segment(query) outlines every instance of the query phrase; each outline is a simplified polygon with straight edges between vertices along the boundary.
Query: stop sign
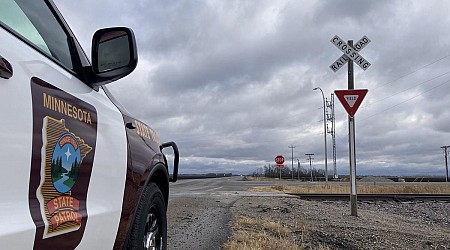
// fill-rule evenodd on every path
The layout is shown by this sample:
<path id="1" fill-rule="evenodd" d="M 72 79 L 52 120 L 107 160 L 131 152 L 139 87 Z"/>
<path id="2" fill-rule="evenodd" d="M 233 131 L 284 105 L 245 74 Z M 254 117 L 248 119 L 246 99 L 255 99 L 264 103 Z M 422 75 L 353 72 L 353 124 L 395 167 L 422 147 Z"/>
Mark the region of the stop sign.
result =
<path id="1" fill-rule="evenodd" d="M 275 162 L 280 165 L 284 163 L 284 157 L 281 155 L 279 155 L 275 157 Z"/>

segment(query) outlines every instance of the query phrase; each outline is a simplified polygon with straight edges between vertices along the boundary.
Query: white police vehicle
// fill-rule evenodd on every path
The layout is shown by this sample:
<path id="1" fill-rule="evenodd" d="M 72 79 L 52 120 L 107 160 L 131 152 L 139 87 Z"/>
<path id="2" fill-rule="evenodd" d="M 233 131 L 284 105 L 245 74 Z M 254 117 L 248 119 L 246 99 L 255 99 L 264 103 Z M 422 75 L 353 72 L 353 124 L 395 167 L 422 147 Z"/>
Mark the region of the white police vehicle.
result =
<path id="1" fill-rule="evenodd" d="M 127 75 L 133 71 L 137 64 L 137 52 L 135 39 L 132 30 L 123 27 L 100 29 L 93 35 L 91 64 L 74 35 L 51 0 L 0 0 L 0 115 L 0 166 L 0 249 L 166 249 L 167 229 L 166 211 L 168 203 L 169 181 L 176 181 L 178 169 L 178 150 L 175 143 L 161 143 L 152 129 L 126 112 L 114 99 L 104 85 Z M 162 150 L 166 147 L 172 147 L 174 152 L 173 174 L 169 174 L 168 164 Z"/>

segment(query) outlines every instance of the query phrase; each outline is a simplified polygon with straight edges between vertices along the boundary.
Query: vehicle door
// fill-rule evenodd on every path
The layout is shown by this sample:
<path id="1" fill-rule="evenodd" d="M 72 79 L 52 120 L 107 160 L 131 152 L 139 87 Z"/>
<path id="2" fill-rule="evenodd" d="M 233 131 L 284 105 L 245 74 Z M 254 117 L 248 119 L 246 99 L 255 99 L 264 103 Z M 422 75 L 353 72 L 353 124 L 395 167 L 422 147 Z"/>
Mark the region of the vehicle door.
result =
<path id="1" fill-rule="evenodd" d="M 0 113 L 2 117 L 0 124 L 0 160 L 1 164 L 0 185 L 1 199 L 0 222 L 0 241 L 2 245 L 17 249 L 72 249 L 76 248 L 93 249 L 95 245 L 107 250 L 113 247 L 121 212 L 127 164 L 127 144 L 122 115 L 107 97 L 101 88 L 97 91 L 83 82 L 78 66 L 88 61 L 79 50 L 79 45 L 51 2 L 43 1 L 3 0 L 0 10 Z"/>

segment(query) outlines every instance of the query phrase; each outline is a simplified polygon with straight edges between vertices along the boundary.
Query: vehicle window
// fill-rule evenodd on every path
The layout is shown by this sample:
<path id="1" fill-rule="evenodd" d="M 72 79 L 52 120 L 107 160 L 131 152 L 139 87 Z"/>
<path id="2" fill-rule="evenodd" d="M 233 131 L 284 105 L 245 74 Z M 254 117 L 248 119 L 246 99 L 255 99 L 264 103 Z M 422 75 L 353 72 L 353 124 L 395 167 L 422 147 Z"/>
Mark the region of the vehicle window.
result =
<path id="1" fill-rule="evenodd" d="M 66 34 L 47 6 L 44 1 L 10 0 L 2 0 L 2 8 L 0 8 L 0 21 L 5 25 L 17 32 L 27 40 L 41 49 L 50 56 L 61 62 L 64 65 L 73 70 L 73 66 L 68 42 L 68 38 Z"/>

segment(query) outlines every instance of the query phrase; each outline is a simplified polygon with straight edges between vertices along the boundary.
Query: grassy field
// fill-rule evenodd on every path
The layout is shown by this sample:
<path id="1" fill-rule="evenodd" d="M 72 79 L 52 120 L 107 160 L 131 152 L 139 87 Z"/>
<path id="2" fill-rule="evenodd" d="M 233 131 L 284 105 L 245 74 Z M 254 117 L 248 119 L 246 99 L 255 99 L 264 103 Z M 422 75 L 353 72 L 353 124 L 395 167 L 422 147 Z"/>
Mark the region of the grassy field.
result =
<path id="1" fill-rule="evenodd" d="M 405 183 L 399 184 L 400 183 L 391 184 L 369 183 L 357 183 L 357 190 L 358 194 L 450 194 L 450 185 L 444 183 L 440 184 L 433 183 L 433 184 L 424 183 L 420 184 Z M 254 187 L 250 188 L 250 191 L 263 192 L 279 191 L 281 192 L 295 194 L 309 194 L 313 193 L 322 194 L 348 194 L 350 191 L 350 186 L 349 182 L 344 184 L 329 184 L 331 185 L 322 184 L 302 185 L 294 186 L 279 184 L 274 186 L 260 187 Z"/>

